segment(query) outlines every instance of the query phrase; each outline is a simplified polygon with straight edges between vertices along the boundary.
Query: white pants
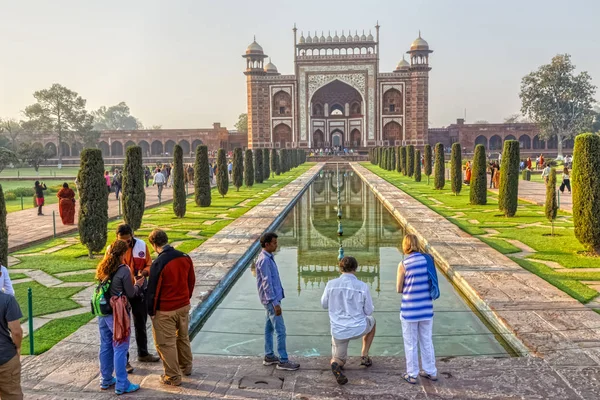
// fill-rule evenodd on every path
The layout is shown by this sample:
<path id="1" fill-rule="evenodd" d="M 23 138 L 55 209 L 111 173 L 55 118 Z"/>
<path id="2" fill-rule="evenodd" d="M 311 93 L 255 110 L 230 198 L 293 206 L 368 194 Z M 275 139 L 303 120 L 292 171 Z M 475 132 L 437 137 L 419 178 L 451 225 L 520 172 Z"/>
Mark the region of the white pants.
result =
<path id="1" fill-rule="evenodd" d="M 433 376 L 437 376 L 437 370 L 435 364 L 435 358 L 434 349 L 432 341 L 432 337 L 433 319 L 413 322 L 407 321 L 400 317 L 402 328 L 405 354 L 407 366 L 407 373 L 412 377 L 417 377 L 419 373 L 419 364 L 418 351 L 420 348 L 422 367 L 424 372 Z"/>

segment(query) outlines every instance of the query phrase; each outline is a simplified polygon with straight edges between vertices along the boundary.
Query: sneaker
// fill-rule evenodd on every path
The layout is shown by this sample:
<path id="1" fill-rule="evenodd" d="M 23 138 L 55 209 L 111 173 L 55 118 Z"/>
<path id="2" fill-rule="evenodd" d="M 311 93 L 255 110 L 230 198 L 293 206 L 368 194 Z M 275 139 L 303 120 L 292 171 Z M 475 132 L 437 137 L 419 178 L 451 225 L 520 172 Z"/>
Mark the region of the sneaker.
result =
<path id="1" fill-rule="evenodd" d="M 142 357 L 138 357 L 138 361 L 141 362 L 156 362 L 160 361 L 160 357 L 150 354 L 147 355 Z"/>
<path id="2" fill-rule="evenodd" d="M 136 391 L 140 389 L 140 385 L 136 384 L 130 383 L 128 387 L 124 390 L 115 389 L 115 394 L 120 395 L 124 394 L 125 393 L 131 393 Z"/>
<path id="3" fill-rule="evenodd" d="M 129 374 L 133 373 L 134 369 L 128 361 L 126 365 L 126 370 L 128 374 Z"/>
<path id="4" fill-rule="evenodd" d="M 271 355 L 273 356 L 265 356 L 263 360 L 263 365 L 268 366 L 275 364 L 279 364 L 280 362 L 279 358 L 277 356 Z"/>
<path id="5" fill-rule="evenodd" d="M 340 365 L 336 362 L 335 362 L 331 364 L 331 368 L 336 380 L 339 385 L 343 385 L 347 383 L 348 381 L 347 377 L 342 373 Z"/>
<path id="6" fill-rule="evenodd" d="M 116 379 L 114 376 L 107 384 L 101 383 L 100 388 L 101 386 L 101 390 L 106 390 L 110 388 L 110 387 L 115 385 L 116 383 Z"/>
<path id="7" fill-rule="evenodd" d="M 283 370 L 294 371 L 299 369 L 300 368 L 300 364 L 293 362 L 290 360 L 286 361 L 288 362 L 279 362 L 279 364 L 277 364 L 276 369 Z"/>

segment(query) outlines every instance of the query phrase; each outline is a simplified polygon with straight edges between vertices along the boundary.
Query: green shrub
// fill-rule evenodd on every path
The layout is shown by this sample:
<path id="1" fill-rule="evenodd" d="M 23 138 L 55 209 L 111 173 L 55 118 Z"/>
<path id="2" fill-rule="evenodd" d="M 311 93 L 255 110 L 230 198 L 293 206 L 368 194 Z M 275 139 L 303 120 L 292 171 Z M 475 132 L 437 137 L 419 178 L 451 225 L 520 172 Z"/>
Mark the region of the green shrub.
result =
<path id="1" fill-rule="evenodd" d="M 263 180 L 268 180 L 271 174 L 270 169 L 270 153 L 268 148 L 264 148 L 263 151 L 263 168 L 264 166 L 263 173 Z"/>
<path id="2" fill-rule="evenodd" d="M 12 201 L 17 200 L 17 196 L 12 192 L 6 192 L 4 196 L 5 201 Z"/>
<path id="3" fill-rule="evenodd" d="M 391 158 L 390 169 L 388 170 L 393 171 L 397 168 L 396 167 L 397 163 L 396 156 L 397 153 L 395 147 L 390 147 L 389 149 Z"/>
<path id="4" fill-rule="evenodd" d="M 13 191 L 11 192 L 15 194 L 15 196 L 19 197 L 23 196 L 24 197 L 30 197 L 35 195 L 35 191 L 33 187 L 29 188 L 30 187 L 19 187 L 12 190 Z"/>
<path id="5" fill-rule="evenodd" d="M 499 209 L 504 212 L 506 217 L 512 217 L 516 214 L 518 202 L 518 190 L 520 155 L 519 142 L 515 140 L 506 140 L 504 144 L 500 169 L 500 182 L 498 200 Z"/>
<path id="6" fill-rule="evenodd" d="M 271 172 L 278 176 L 281 173 L 280 168 L 280 164 L 278 151 L 275 149 L 271 149 Z"/>
<path id="7" fill-rule="evenodd" d="M 600 136 L 595 134 L 588 133 L 577 135 L 575 140 L 572 176 L 573 219 L 576 238 L 590 251 L 600 256 Z"/>
<path id="8" fill-rule="evenodd" d="M 254 159 L 254 164 L 255 182 L 258 183 L 262 183 L 263 181 L 263 172 L 264 170 L 262 154 L 263 155 L 262 149 L 256 149 L 253 151 Z"/>
<path id="9" fill-rule="evenodd" d="M 483 205 L 487 204 L 487 176 L 486 172 L 487 168 L 487 164 L 485 148 L 482 144 L 478 144 L 475 148 L 475 151 L 472 169 L 472 173 L 470 187 L 470 204 L 475 205 Z"/>
<path id="10" fill-rule="evenodd" d="M 232 178 L 233 184 L 236 187 L 236 191 L 239 191 L 239 189 L 243 184 L 243 172 L 244 174 L 243 165 L 243 154 L 242 149 L 238 147 L 234 149 L 233 158 L 233 174 Z"/>
<path id="11" fill-rule="evenodd" d="M 2 187 L 0 184 L 0 264 L 8 267 L 8 227 L 6 221 L 7 217 L 7 213 L 4 194 Z"/>
<path id="12" fill-rule="evenodd" d="M 435 189 L 440 190 L 444 189 L 445 183 L 445 166 L 444 151 L 444 147 L 442 143 L 437 143 L 435 147 L 435 154 L 434 177 L 434 185 Z"/>
<path id="13" fill-rule="evenodd" d="M 185 173 L 183 163 L 183 151 L 180 145 L 176 144 L 174 147 L 173 154 L 174 159 L 173 164 L 173 168 L 171 172 L 173 175 L 173 207 L 174 213 L 177 217 L 182 218 L 185 216 L 186 210 L 186 201 L 185 178 Z"/>
<path id="14" fill-rule="evenodd" d="M 415 182 L 421 182 L 421 155 L 420 150 L 416 150 L 415 152 L 414 167 L 414 178 Z"/>
<path id="15" fill-rule="evenodd" d="M 80 201 L 79 202 L 79 211 L 78 228 L 81 243 L 87 247 L 89 257 L 93 259 L 93 252 L 99 252 L 103 250 L 106 245 L 107 237 L 108 209 L 108 193 L 104 176 L 104 163 L 100 149 L 85 148 L 80 155 L 80 169 L 78 175 Z"/>
<path id="16" fill-rule="evenodd" d="M 132 228 L 134 232 L 140 228 L 145 208 L 145 201 L 146 197 L 142 150 L 140 146 L 131 146 L 127 148 L 125 161 L 123 169 L 122 190 L 121 198 L 123 209 L 123 220 Z"/>
<path id="17" fill-rule="evenodd" d="M 554 221 L 557 215 L 558 207 L 556 188 L 556 168 L 551 168 L 549 177 L 548 182 L 546 186 L 545 214 L 546 218 L 551 222 L 552 226 L 552 235 L 554 235 Z"/>
<path id="18" fill-rule="evenodd" d="M 463 176 L 462 173 L 462 160 L 461 145 L 458 143 L 453 143 L 451 149 L 451 163 L 450 167 L 451 179 L 451 186 L 452 192 L 456 195 L 460 194 L 462 187 Z"/>
<path id="19" fill-rule="evenodd" d="M 530 181 L 531 179 L 531 171 L 527 169 L 524 169 L 522 172 L 522 180 Z"/>
<path id="20" fill-rule="evenodd" d="M 210 179 L 208 149 L 206 145 L 201 145 L 196 148 L 195 169 L 194 173 L 195 199 L 196 206 L 207 207 L 211 205 L 211 184 Z"/>
<path id="21" fill-rule="evenodd" d="M 400 153 L 400 157 L 401 171 L 404 177 L 405 175 L 406 177 L 408 170 L 406 165 L 407 155 L 407 151 L 405 146 L 401 146 Z"/>
<path id="22" fill-rule="evenodd" d="M 227 194 L 228 190 L 229 182 L 226 153 L 225 149 L 219 149 L 217 155 L 217 187 L 219 192 L 223 197 Z"/>
<path id="23" fill-rule="evenodd" d="M 415 149 L 413 145 L 409 145 L 407 149 L 407 164 L 406 162 L 407 168 L 407 174 L 409 177 L 413 177 L 414 173 L 414 167 Z"/>
<path id="24" fill-rule="evenodd" d="M 247 149 L 245 153 L 244 168 L 244 184 L 248 187 L 252 187 L 254 183 L 254 176 L 253 157 L 253 153 L 251 149 Z"/>
<path id="25" fill-rule="evenodd" d="M 424 173 L 428 178 L 432 173 L 432 168 L 433 162 L 432 149 L 431 145 L 427 144 L 424 149 Z"/>
<path id="26" fill-rule="evenodd" d="M 401 155 L 401 146 L 396 146 L 395 151 L 395 160 L 396 162 L 394 167 L 396 171 L 396 172 L 400 173 L 402 172 Z"/>
<path id="27" fill-rule="evenodd" d="M 290 169 L 290 164 L 289 151 L 286 149 L 282 149 L 280 152 L 281 172 L 284 173 L 288 172 Z"/>

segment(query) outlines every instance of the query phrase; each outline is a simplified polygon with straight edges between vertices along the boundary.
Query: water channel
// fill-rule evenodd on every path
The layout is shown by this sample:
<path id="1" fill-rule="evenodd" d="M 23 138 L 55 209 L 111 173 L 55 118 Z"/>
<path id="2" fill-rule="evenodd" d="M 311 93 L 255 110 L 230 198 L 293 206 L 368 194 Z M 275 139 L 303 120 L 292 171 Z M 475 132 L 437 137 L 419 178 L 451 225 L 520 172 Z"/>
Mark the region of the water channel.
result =
<path id="1" fill-rule="evenodd" d="M 335 167 L 327 167 L 318 176 L 278 228 L 279 248 L 275 255 L 286 296 L 282 303 L 288 338 L 287 347 L 290 354 L 298 356 L 329 356 L 331 351 L 328 313 L 320 307 L 320 299 L 327 281 L 339 276 L 337 261 L 340 241 L 345 255 L 353 255 L 359 262 L 358 278 L 369 284 L 375 308 L 374 316 L 377 322 L 377 333 L 371 349 L 372 356 L 402 356 L 404 352 L 399 318 L 400 296 L 395 289 L 397 267 L 403 256 L 399 250 L 403 234 L 402 227 L 367 187 L 359 177 L 350 170 L 339 170 L 339 181 L 341 199 L 343 236 L 338 238 L 337 197 L 338 178 Z M 246 268 L 194 338 L 192 344 L 194 353 L 221 355 L 259 355 L 263 353 L 265 312 L 258 298 L 253 265 Z M 508 352 L 442 273 L 439 271 L 441 297 L 434 302 L 434 344 L 437 356 L 466 356 L 489 355 L 498 357 L 509 356 Z M 350 344 L 349 355 L 354 356 L 360 355 L 360 340 Z"/>

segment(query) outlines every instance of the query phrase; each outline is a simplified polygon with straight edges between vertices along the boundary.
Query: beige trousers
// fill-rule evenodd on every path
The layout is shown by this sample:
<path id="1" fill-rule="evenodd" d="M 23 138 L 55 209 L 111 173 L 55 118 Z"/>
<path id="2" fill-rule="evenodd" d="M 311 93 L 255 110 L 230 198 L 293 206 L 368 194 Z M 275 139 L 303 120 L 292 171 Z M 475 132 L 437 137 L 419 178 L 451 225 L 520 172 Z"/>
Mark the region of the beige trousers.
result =
<path id="1" fill-rule="evenodd" d="M 5 400 L 23 400 L 23 394 L 21 388 L 21 364 L 19 355 L 15 355 L 13 358 L 4 364 L 0 365 L 0 399 Z"/>

